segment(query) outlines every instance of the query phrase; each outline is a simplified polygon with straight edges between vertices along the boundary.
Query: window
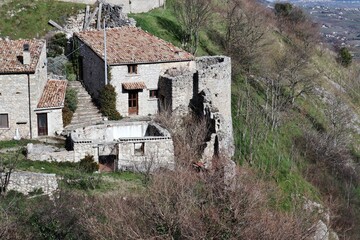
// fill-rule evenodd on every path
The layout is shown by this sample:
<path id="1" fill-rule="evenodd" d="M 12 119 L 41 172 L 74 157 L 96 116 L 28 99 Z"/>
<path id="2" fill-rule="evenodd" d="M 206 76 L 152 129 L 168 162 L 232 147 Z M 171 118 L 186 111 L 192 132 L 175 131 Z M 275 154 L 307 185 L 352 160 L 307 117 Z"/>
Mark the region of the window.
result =
<path id="1" fill-rule="evenodd" d="M 149 97 L 152 98 L 158 98 L 158 90 L 149 90 Z"/>
<path id="2" fill-rule="evenodd" d="M 134 154 L 138 156 L 143 156 L 144 154 L 144 147 L 145 143 L 143 142 L 139 142 L 141 143 L 134 143 Z"/>
<path id="3" fill-rule="evenodd" d="M 9 128 L 8 115 L 9 114 L 0 114 L 0 128 Z"/>
<path id="4" fill-rule="evenodd" d="M 132 65 L 128 65 L 128 73 L 131 74 L 137 74 L 137 68 L 138 66 L 134 64 Z"/>

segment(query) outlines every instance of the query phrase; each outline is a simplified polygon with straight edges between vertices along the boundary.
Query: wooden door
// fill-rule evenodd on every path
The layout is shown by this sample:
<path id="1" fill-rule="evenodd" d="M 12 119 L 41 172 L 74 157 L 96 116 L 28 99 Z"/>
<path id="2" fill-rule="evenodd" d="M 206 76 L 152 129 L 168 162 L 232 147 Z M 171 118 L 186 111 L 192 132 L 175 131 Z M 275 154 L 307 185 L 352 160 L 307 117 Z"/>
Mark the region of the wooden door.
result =
<path id="1" fill-rule="evenodd" d="M 48 126 L 47 113 L 39 113 L 41 114 L 37 114 L 38 130 L 38 136 L 44 136 L 48 135 Z"/>
<path id="2" fill-rule="evenodd" d="M 137 115 L 138 113 L 138 91 L 129 91 L 128 96 L 128 107 L 129 107 L 128 111 L 129 115 Z"/>

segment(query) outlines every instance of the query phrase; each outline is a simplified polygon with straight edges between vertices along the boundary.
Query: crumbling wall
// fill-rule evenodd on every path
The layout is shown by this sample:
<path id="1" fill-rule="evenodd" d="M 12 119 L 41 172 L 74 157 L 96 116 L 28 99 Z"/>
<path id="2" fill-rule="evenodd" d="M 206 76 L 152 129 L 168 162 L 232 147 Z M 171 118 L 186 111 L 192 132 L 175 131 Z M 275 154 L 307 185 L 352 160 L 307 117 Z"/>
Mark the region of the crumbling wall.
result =
<path id="1" fill-rule="evenodd" d="M 174 149 L 172 139 L 169 137 L 163 137 L 165 138 L 143 139 L 138 139 L 138 140 L 122 142 L 118 144 L 119 154 L 118 165 L 118 169 L 124 170 L 139 171 L 153 171 L 161 167 L 169 169 L 174 169 L 175 165 L 174 158 Z"/>
<path id="2" fill-rule="evenodd" d="M 190 109 L 207 120 L 208 138 L 204 152 L 203 159 L 212 159 L 212 157 L 217 155 L 225 157 L 230 160 L 234 153 L 234 148 L 231 109 L 231 61 L 229 57 L 223 56 L 216 56 L 212 57 L 202 57 L 196 59 L 196 71 L 183 71 L 180 69 L 170 69 L 160 78 L 159 85 L 159 91 L 160 101 L 168 104 L 170 110 L 176 114 L 181 113 L 188 113 Z"/>
<path id="3" fill-rule="evenodd" d="M 188 112 L 189 100 L 193 98 L 194 92 L 198 92 L 194 87 L 194 75 L 197 73 L 188 70 L 186 71 L 175 69 L 169 69 L 165 74 L 160 77 L 158 85 L 159 93 L 160 105 L 162 110 L 168 110 L 173 112 L 182 111 L 186 113 Z"/>
<path id="4" fill-rule="evenodd" d="M 57 180 L 55 174 L 49 174 L 29 172 L 12 172 L 7 190 L 9 191 L 12 190 L 20 192 L 26 195 L 37 190 L 41 189 L 44 194 L 50 195 L 58 189 L 58 185 Z"/>

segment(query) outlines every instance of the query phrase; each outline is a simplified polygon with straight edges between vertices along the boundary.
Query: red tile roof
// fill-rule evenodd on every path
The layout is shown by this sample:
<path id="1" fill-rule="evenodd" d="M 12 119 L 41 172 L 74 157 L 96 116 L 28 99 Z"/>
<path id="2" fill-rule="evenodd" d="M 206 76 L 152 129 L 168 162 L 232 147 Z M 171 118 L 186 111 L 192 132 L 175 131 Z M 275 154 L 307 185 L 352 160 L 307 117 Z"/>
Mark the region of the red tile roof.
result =
<path id="1" fill-rule="evenodd" d="M 65 92 L 66 92 L 67 82 L 66 80 L 48 80 L 43 92 L 40 100 L 38 104 L 37 108 L 59 108 L 64 106 Z"/>
<path id="2" fill-rule="evenodd" d="M 127 90 L 133 90 L 142 89 L 146 89 L 146 86 L 144 82 L 130 82 L 128 83 L 122 83 L 123 88 Z"/>
<path id="3" fill-rule="evenodd" d="M 193 55 L 175 46 L 136 27 L 122 27 L 118 28 L 106 29 L 107 43 L 107 61 L 109 65 L 115 65 L 133 63 L 143 63 L 166 62 L 187 61 L 195 59 Z M 74 35 L 88 46 L 99 56 L 104 60 L 104 36 L 103 30 L 90 30 L 77 33 Z"/>
<path id="4" fill-rule="evenodd" d="M 0 39 L 0 73 L 31 73 L 35 72 L 38 61 L 45 42 L 44 40 L 4 40 Z M 29 65 L 25 65 L 22 63 L 23 51 L 23 44 L 29 44 L 30 50 L 31 61 Z"/>

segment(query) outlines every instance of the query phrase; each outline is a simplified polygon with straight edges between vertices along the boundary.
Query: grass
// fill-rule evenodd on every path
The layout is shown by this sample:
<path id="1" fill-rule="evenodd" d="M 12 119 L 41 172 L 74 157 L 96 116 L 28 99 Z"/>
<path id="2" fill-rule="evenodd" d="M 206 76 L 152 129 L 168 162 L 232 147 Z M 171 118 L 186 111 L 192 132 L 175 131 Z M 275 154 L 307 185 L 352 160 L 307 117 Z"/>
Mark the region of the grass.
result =
<path id="1" fill-rule="evenodd" d="M 11 39 L 28 38 L 39 38 L 45 36 L 46 33 L 54 28 L 47 24 L 50 19 L 62 25 L 69 16 L 77 14 L 79 10 L 83 10 L 86 6 L 83 4 L 79 4 L 50 0 L 13 0 L 0 7 L 0 36 L 4 37 L 8 35 Z"/>
<path id="2" fill-rule="evenodd" d="M 183 34 L 181 27 L 177 19 L 170 1 L 167 5 L 166 9 L 155 9 L 147 13 L 131 14 L 128 16 L 135 19 L 137 23 L 136 25 L 142 29 L 160 38 L 172 43 L 176 46 L 181 47 L 182 34 Z M 212 38 L 211 40 L 212 33 L 209 29 L 205 30 L 199 32 L 200 36 L 198 50 L 196 54 L 198 56 L 210 55 L 214 55 L 221 54 L 221 49 L 219 45 Z"/>
<path id="3" fill-rule="evenodd" d="M 29 143 L 36 143 L 39 141 L 34 140 L 22 139 L 19 141 L 15 140 L 1 141 L 0 142 L 0 149 L 10 148 L 21 147 L 25 146 Z"/>

